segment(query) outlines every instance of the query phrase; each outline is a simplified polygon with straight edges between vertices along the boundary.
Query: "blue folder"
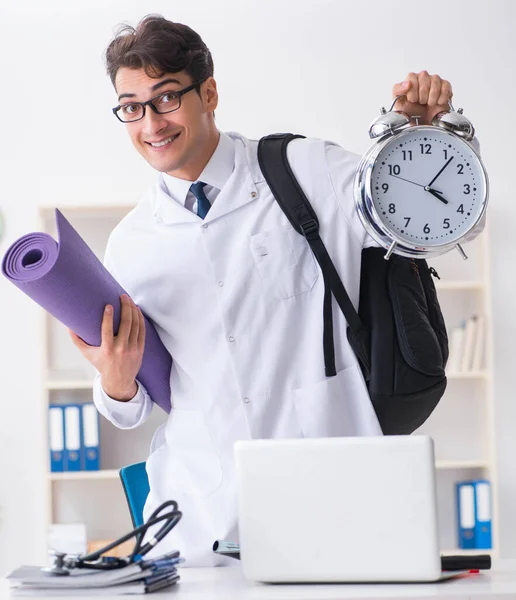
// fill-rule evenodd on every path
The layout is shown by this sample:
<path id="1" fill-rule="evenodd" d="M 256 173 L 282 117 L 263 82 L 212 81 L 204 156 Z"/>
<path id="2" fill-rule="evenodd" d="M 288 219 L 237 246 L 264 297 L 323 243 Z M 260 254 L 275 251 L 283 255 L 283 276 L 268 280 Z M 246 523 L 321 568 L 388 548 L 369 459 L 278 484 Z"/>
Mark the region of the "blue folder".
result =
<path id="1" fill-rule="evenodd" d="M 457 524 L 458 547 L 462 549 L 470 549 L 475 548 L 475 495 L 473 483 L 469 482 L 460 482 L 456 483 Z"/>
<path id="2" fill-rule="evenodd" d="M 65 469 L 64 432 L 64 414 L 62 406 L 52 404 L 49 405 L 48 424 L 48 438 L 50 454 L 50 472 L 63 472 Z"/>
<path id="3" fill-rule="evenodd" d="M 83 470 L 99 470 L 100 466 L 99 443 L 99 420 L 97 410 L 93 403 L 87 403 L 82 406 L 82 425 L 83 433 L 82 438 L 83 442 L 82 463 Z"/>
<path id="4" fill-rule="evenodd" d="M 81 409 L 80 405 L 74 404 L 68 404 L 64 406 L 64 420 L 65 424 L 64 433 L 65 459 L 67 471 L 81 471 L 81 419 Z"/>
<path id="5" fill-rule="evenodd" d="M 475 492 L 475 547 L 478 549 L 492 549 L 492 529 L 491 525 L 492 519 L 492 507 L 490 482 L 485 479 L 472 481 Z"/>

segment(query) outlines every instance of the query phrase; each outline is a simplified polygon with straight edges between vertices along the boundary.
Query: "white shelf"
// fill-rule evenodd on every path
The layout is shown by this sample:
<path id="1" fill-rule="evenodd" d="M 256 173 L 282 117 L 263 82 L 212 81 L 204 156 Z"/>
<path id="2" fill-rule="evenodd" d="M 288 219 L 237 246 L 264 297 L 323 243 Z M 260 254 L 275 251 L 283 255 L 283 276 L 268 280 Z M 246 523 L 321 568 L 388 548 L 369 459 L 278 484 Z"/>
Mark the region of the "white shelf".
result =
<path id="1" fill-rule="evenodd" d="M 119 479 L 119 472 L 115 469 L 105 469 L 107 470 L 87 471 L 51 472 L 47 474 L 49 479 L 52 481 L 75 480 L 90 480 Z"/>
<path id="2" fill-rule="evenodd" d="M 49 479 L 53 481 L 70 480 L 88 480 L 119 479 L 119 472 L 115 468 L 95 471 L 57 472 L 51 472 L 47 474 Z M 478 460 L 464 460 L 454 461 L 440 460 L 435 463 L 436 469 L 440 470 L 447 469 L 465 469 L 486 468 L 489 466 L 488 461 Z"/>
<path id="3" fill-rule="evenodd" d="M 68 380 L 62 379 L 64 380 L 47 380 L 44 385 L 46 390 L 52 391 L 57 390 L 70 390 L 93 389 L 93 379 L 84 380 L 78 379 L 72 379 Z"/>
<path id="4" fill-rule="evenodd" d="M 454 372 L 446 373 L 447 378 L 452 379 L 484 379 L 488 378 L 489 374 L 487 371 L 470 371 L 468 372 Z"/>
<path id="5" fill-rule="evenodd" d="M 488 468 L 490 463 L 486 460 L 437 460 L 435 464 L 436 469 L 440 470 L 451 469 L 467 469 Z"/>
<path id="6" fill-rule="evenodd" d="M 453 291 L 455 290 L 460 291 L 483 290 L 487 285 L 481 280 L 451 280 L 449 281 L 437 281 L 435 284 L 436 289 L 439 291 Z"/>
<path id="7" fill-rule="evenodd" d="M 493 554 L 493 549 L 468 549 L 456 548 L 454 549 L 445 549 L 440 551 L 441 555 L 467 555 L 488 554 Z"/>
<path id="8" fill-rule="evenodd" d="M 57 390 L 69 390 L 92 389 L 93 385 L 93 378 L 88 380 L 79 379 L 47 380 L 44 385 L 46 390 L 52 391 Z M 484 379 L 488 377 L 488 371 L 472 371 L 470 372 L 463 372 L 447 373 L 446 376 L 450 379 Z"/>

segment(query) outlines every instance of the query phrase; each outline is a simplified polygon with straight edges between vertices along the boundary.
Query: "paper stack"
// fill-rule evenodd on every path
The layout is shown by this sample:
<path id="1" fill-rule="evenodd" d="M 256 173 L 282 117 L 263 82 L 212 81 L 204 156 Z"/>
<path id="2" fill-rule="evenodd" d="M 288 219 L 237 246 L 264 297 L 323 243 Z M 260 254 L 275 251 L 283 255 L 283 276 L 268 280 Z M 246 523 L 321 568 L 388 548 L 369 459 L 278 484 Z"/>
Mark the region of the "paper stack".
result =
<path id="1" fill-rule="evenodd" d="M 11 587 L 11 596 L 67 597 L 86 596 L 101 596 L 151 593 L 173 585 L 180 579 L 176 566 L 184 561 L 179 556 L 179 552 L 173 552 L 154 559 L 137 561 L 122 568 L 109 570 L 79 569 L 72 569 L 69 575 L 53 575 L 45 572 L 38 566 L 23 566 L 10 573 L 7 577 Z"/>

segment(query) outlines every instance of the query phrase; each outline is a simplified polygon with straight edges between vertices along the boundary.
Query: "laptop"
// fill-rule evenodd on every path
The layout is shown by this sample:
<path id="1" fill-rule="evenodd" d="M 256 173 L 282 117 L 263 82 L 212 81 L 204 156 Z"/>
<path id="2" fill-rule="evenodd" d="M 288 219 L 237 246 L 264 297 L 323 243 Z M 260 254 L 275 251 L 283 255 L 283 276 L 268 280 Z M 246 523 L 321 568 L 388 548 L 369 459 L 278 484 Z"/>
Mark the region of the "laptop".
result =
<path id="1" fill-rule="evenodd" d="M 468 571 L 443 572 L 439 547 L 433 439 L 428 436 L 405 436 L 285 439 L 240 441 L 234 444 L 237 474 L 240 553 L 244 575 L 251 581 L 274 583 L 331 582 L 431 582 L 452 577 Z"/>

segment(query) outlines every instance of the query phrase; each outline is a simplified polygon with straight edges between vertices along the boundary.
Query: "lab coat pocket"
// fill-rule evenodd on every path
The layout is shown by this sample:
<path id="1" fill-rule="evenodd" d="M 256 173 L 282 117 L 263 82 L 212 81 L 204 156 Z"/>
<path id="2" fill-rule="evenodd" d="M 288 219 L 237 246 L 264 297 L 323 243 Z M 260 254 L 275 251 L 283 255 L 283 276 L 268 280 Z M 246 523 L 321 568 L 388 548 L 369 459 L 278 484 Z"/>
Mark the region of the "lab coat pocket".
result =
<path id="1" fill-rule="evenodd" d="M 381 431 L 364 382 L 357 365 L 342 370 L 334 376 L 293 391 L 293 399 L 302 432 L 305 437 L 331 437 L 361 435 L 380 435 Z"/>
<path id="2" fill-rule="evenodd" d="M 292 228 L 278 228 L 253 235 L 250 239 L 250 247 L 253 258 L 261 277 L 265 293 L 279 299 L 289 298 L 311 290 L 318 278 L 318 269 L 310 247 L 306 239 Z"/>
<path id="3" fill-rule="evenodd" d="M 214 447 L 209 430 L 206 424 L 204 415 L 201 410 L 188 410 L 172 408 L 166 426 L 165 432 L 167 452 L 166 464 L 162 464 L 162 477 L 167 478 L 170 483 L 170 490 L 183 492 L 198 497 L 207 497 L 221 486 L 223 478 L 221 461 Z"/>

